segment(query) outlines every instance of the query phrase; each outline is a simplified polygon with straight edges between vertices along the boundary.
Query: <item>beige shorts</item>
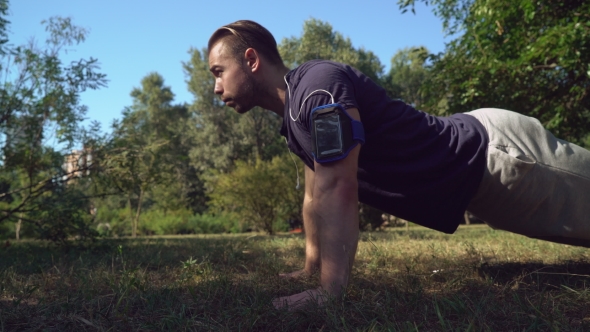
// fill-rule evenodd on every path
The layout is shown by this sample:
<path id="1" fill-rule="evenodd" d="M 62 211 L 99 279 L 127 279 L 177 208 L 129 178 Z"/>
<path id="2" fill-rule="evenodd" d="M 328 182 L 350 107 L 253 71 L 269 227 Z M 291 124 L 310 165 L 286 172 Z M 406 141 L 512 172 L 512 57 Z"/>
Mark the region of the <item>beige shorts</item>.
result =
<path id="1" fill-rule="evenodd" d="M 480 109 L 466 113 L 478 119 L 487 130 L 489 138 L 487 166 L 480 187 L 468 207 L 468 211 L 492 227 L 536 238 L 557 242 L 590 247 L 590 151 L 568 142 L 556 138 L 542 126 L 538 120 L 513 112 L 497 109 Z"/>

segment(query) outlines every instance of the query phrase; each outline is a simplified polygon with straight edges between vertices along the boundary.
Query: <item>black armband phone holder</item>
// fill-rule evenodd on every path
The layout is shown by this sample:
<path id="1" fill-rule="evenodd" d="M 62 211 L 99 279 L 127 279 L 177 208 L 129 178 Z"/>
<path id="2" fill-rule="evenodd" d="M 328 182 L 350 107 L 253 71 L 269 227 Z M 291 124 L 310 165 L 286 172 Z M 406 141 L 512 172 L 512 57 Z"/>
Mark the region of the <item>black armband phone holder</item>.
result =
<path id="1" fill-rule="evenodd" d="M 344 159 L 357 144 L 363 144 L 365 141 L 364 129 L 361 122 L 353 119 L 340 104 L 329 104 L 314 108 L 311 112 L 311 134 L 313 150 L 312 153 L 315 161 L 319 163 L 331 162 Z"/>

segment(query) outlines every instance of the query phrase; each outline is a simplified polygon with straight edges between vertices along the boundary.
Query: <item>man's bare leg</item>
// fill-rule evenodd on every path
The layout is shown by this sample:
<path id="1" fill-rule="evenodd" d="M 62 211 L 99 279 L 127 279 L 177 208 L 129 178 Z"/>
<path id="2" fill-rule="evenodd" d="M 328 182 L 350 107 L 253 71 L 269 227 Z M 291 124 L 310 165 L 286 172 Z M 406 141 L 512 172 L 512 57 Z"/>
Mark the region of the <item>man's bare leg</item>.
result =
<path id="1" fill-rule="evenodd" d="M 282 273 L 278 276 L 285 278 L 297 278 L 311 275 L 320 269 L 320 247 L 318 229 L 318 225 L 315 223 L 311 207 L 313 199 L 313 192 L 314 178 L 315 174 L 309 167 L 305 166 L 305 190 L 303 206 L 303 220 L 305 236 L 305 264 L 304 269 L 288 273 Z"/>

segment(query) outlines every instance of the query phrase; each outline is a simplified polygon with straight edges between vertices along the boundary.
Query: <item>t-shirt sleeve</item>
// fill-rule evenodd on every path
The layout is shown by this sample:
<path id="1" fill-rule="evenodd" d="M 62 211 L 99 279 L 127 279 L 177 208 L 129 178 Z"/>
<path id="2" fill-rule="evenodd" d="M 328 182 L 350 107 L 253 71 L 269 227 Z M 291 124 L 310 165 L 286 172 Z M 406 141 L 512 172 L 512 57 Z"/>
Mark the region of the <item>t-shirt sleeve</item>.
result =
<path id="1" fill-rule="evenodd" d="M 344 109 L 353 108 L 359 108 L 355 96 L 355 86 L 350 76 L 343 67 L 327 62 L 321 62 L 308 69 L 308 71 L 301 80 L 297 92 L 298 103 L 300 109 L 291 111 L 295 114 L 300 112 L 301 124 L 308 130 L 310 130 L 310 115 L 312 110 L 316 107 L 334 103 L 340 104 Z"/>

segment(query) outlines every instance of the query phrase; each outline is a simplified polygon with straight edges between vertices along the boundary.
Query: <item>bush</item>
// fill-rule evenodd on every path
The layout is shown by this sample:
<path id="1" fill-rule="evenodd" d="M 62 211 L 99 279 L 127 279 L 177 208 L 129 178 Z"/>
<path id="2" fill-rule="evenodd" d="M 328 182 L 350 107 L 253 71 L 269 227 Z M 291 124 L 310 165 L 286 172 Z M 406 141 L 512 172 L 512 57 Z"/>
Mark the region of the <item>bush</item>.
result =
<path id="1" fill-rule="evenodd" d="M 239 218 L 236 218 L 229 214 L 220 214 L 216 215 L 208 214 L 193 214 L 189 209 L 182 209 L 174 211 L 165 211 L 158 209 L 148 209 L 141 217 L 138 231 L 142 235 L 164 235 L 187 234 L 207 234 L 238 233 L 246 231 L 246 227 L 239 222 Z M 130 213 L 128 208 L 113 209 L 106 206 L 98 207 L 96 216 L 95 225 L 98 232 L 103 236 L 129 236 L 131 233 L 131 220 Z"/>
<path id="2" fill-rule="evenodd" d="M 375 230 L 379 228 L 384 222 L 382 218 L 383 211 L 380 210 L 363 203 L 359 203 L 359 228 L 361 231 L 368 230 Z"/>
<path id="3" fill-rule="evenodd" d="M 189 220 L 189 224 L 196 234 L 202 234 L 229 233 L 239 233 L 247 231 L 237 218 L 233 218 L 231 215 L 227 214 L 214 215 L 208 214 L 204 214 L 200 215 L 194 215 Z"/>
<path id="4" fill-rule="evenodd" d="M 163 235 L 186 234 L 208 234 L 231 233 L 236 233 L 244 231 L 237 218 L 233 218 L 229 215 L 225 214 L 215 215 L 208 214 L 196 215 L 188 210 L 166 211 L 152 209 L 143 214 L 140 223 L 140 233 L 144 235 Z"/>
<path id="5" fill-rule="evenodd" d="M 279 219 L 278 221 L 277 219 L 273 225 L 273 227 L 274 231 L 279 232 L 286 232 L 290 230 L 290 226 L 287 220 L 285 219 Z"/>
<path id="6" fill-rule="evenodd" d="M 98 231 L 102 236 L 125 236 L 131 234 L 131 220 L 130 213 L 128 208 L 112 208 L 107 205 L 100 205 L 97 209 L 95 224 Z"/>
<path id="7" fill-rule="evenodd" d="M 182 210 L 176 211 L 164 211 L 157 209 L 150 209 L 141 215 L 140 221 L 138 227 L 139 234 L 146 235 L 168 235 L 184 233 L 185 228 L 187 221 L 190 216 L 190 212 Z"/>
<path id="8" fill-rule="evenodd" d="M 16 223 L 12 222 L 8 223 L 9 222 L 3 222 L 5 223 L 0 223 L 0 240 L 11 240 L 15 238 L 15 227 Z"/>
<path id="9" fill-rule="evenodd" d="M 297 170 L 290 156 L 286 154 L 274 158 L 270 161 L 257 160 L 252 163 L 241 161 L 236 161 L 234 170 L 229 173 L 214 171 L 211 178 L 206 181 L 209 188 L 210 207 L 213 211 L 221 213 L 231 213 L 241 220 L 242 224 L 247 224 L 257 230 L 264 231 L 270 234 L 274 234 L 277 220 L 287 220 L 292 214 L 300 215 L 301 204 L 303 197 L 303 190 L 295 190 L 295 180 L 297 176 Z"/>
<path id="10" fill-rule="evenodd" d="M 93 240 L 98 234 L 92 226 L 93 218 L 90 212 L 90 206 L 88 200 L 81 191 L 64 186 L 56 186 L 52 190 L 45 193 L 36 199 L 31 211 L 28 211 L 23 218 L 23 223 L 28 223 L 34 230 L 35 237 L 44 240 L 49 240 L 55 243 L 67 245 L 71 239 L 84 240 Z"/>

